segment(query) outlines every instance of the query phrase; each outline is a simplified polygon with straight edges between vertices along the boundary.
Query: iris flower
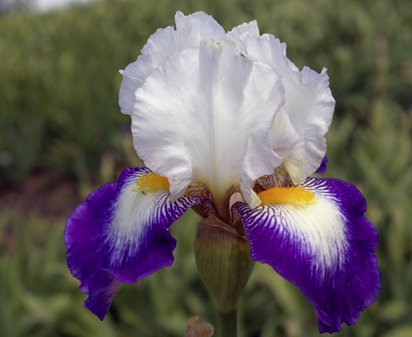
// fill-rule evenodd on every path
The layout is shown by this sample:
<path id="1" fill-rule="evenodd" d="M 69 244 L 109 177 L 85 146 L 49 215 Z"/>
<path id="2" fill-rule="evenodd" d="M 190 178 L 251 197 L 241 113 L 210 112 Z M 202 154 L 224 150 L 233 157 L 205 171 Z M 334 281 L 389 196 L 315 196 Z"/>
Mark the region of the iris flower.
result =
<path id="1" fill-rule="evenodd" d="M 377 241 L 377 231 L 364 215 L 366 208 L 365 199 L 355 186 L 337 179 L 311 177 L 317 171 L 325 169 L 326 135 L 331 123 L 335 102 L 330 89 L 326 68 L 319 73 L 306 67 L 300 70 L 286 57 L 286 45 L 270 34 L 260 34 L 255 20 L 238 26 L 227 33 L 212 17 L 200 12 L 186 16 L 179 12 L 175 15 L 175 26 L 157 30 L 149 39 L 136 61 L 124 68 L 119 101 L 122 112 L 131 116 L 134 148 L 146 166 L 125 168 L 117 182 L 109 183 L 92 192 L 84 202 L 76 208 L 67 221 L 65 232 L 68 265 L 73 276 L 81 281 L 80 290 L 88 295 L 84 305 L 101 319 L 105 317 L 120 282 L 133 283 L 173 263 L 173 252 L 176 242 L 169 232 L 171 224 L 192 206 L 201 215 L 233 227 L 249 241 L 252 260 L 270 265 L 276 272 L 299 288 L 316 309 L 320 332 L 338 332 L 342 323 L 353 324 L 358 320 L 359 313 L 375 301 L 380 286 L 375 253 Z"/>

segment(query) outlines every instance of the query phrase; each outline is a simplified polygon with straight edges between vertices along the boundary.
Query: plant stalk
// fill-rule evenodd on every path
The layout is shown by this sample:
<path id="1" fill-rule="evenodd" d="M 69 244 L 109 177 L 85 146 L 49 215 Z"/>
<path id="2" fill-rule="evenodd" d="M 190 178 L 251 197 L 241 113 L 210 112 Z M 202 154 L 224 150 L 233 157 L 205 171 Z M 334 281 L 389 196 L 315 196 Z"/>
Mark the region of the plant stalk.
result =
<path id="1" fill-rule="evenodd" d="M 225 312 L 219 312 L 221 326 L 220 327 L 220 337 L 237 337 L 237 310 L 233 310 L 235 311 Z"/>

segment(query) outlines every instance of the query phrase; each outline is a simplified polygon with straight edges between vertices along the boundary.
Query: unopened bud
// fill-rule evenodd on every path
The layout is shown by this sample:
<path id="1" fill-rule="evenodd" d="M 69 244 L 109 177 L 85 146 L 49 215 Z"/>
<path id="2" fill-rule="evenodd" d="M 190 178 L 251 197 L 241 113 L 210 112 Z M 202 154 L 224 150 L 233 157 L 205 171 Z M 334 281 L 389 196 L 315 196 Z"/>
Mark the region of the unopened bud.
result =
<path id="1" fill-rule="evenodd" d="M 248 280 L 253 269 L 254 262 L 251 260 L 249 243 L 243 236 L 239 235 L 235 229 L 219 220 L 214 216 L 203 220 L 198 224 L 195 242 L 194 244 L 196 261 L 200 276 L 206 287 L 215 301 L 218 309 L 221 313 L 230 312 L 236 310 L 239 298 Z"/>

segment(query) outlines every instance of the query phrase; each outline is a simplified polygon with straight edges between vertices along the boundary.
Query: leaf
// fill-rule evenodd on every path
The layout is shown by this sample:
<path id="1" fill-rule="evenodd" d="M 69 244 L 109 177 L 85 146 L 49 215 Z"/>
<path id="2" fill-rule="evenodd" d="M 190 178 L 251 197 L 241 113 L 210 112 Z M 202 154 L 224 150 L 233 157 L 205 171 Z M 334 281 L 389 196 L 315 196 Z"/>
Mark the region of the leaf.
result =
<path id="1" fill-rule="evenodd" d="M 391 330 L 382 336 L 383 337 L 408 337 L 412 336 L 412 324 L 408 324 Z"/>

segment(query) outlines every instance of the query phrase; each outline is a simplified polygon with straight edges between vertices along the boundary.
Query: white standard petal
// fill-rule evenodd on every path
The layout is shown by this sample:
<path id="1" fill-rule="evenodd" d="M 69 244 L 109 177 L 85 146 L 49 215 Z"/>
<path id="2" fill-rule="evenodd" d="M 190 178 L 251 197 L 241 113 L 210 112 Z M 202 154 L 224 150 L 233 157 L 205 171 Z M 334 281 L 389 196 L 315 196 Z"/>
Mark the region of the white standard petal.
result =
<path id="1" fill-rule="evenodd" d="M 176 29 L 180 41 L 185 49 L 191 47 L 198 47 L 203 38 L 210 38 L 217 42 L 221 42 L 225 37 L 226 33 L 222 27 L 213 17 L 202 12 L 196 12 L 186 17 L 182 12 L 178 11 L 175 16 Z"/>
<path id="2" fill-rule="evenodd" d="M 278 154 L 282 157 L 286 157 L 291 149 L 299 142 L 299 136 L 297 132 L 283 108 L 278 113 L 273 121 L 271 130 L 269 136 L 269 142 L 272 146 L 273 151 Z"/>
<path id="3" fill-rule="evenodd" d="M 284 108 L 288 115 L 300 138 L 298 142 L 290 151 L 284 162 L 285 167 L 295 184 L 300 183 L 318 169 L 326 153 L 326 141 L 325 136 L 331 123 L 335 105 L 335 101 L 329 88 L 329 79 L 325 68 L 320 74 L 305 66 L 302 71 L 299 72 L 297 77 L 292 76 L 284 81 L 286 103 Z"/>
<path id="4" fill-rule="evenodd" d="M 142 49 L 142 53 L 135 62 L 128 65 L 121 73 L 123 76 L 123 80 L 120 87 L 119 96 L 119 105 L 123 113 L 131 115 L 133 112 L 133 108 L 135 100 L 135 92 L 142 84 L 146 78 L 152 71 L 156 67 L 163 62 L 163 60 L 176 51 L 176 37 L 173 27 L 168 27 L 159 29 L 153 34 L 151 36 L 146 44 Z"/>
<path id="5" fill-rule="evenodd" d="M 251 38 L 258 37 L 260 35 L 258 26 L 256 21 L 255 20 L 248 23 L 244 23 L 238 26 L 233 28 L 229 33 L 228 31 L 227 37 L 241 47 L 241 48 L 244 52 L 247 48 L 247 43 Z"/>
<path id="6" fill-rule="evenodd" d="M 260 37 L 248 40 L 247 56 L 265 63 L 272 67 L 280 76 L 285 90 L 285 103 L 282 109 L 284 117 L 283 124 L 286 120 L 289 125 L 290 132 L 289 137 L 285 131 L 280 129 L 281 123 L 274 122 L 271 133 L 272 147 L 276 152 L 284 158 L 284 166 L 295 184 L 299 184 L 319 167 L 326 152 L 326 143 L 325 136 L 332 120 L 335 102 L 329 87 L 329 79 L 325 68 L 320 74 L 305 66 L 300 72 L 296 67 L 286 56 L 286 44 L 282 43 L 272 35 L 264 35 Z M 289 149 L 286 150 L 284 144 L 288 144 Z M 277 143 L 281 138 L 281 144 Z M 276 151 L 280 147 L 282 151 Z M 286 139 L 287 135 L 290 139 Z"/>
<path id="7" fill-rule="evenodd" d="M 119 96 L 119 104 L 123 113 L 131 115 L 133 112 L 133 108 L 135 100 L 135 93 L 138 87 L 140 87 L 150 73 L 161 64 L 166 58 L 171 57 L 176 53 L 188 48 L 198 48 L 202 39 L 207 38 L 218 42 L 224 40 L 225 32 L 221 26 L 210 16 L 202 12 L 197 12 L 187 16 L 183 15 L 180 11 L 175 14 L 176 30 L 171 26 L 159 29 L 153 34 L 152 34 L 143 48 L 141 54 L 136 61 L 130 64 L 121 72 L 123 76 L 123 80 L 121 84 Z"/>
<path id="8" fill-rule="evenodd" d="M 254 62 L 240 55 L 229 40 L 222 45 L 215 44 L 205 40 L 198 49 L 188 49 L 168 59 L 150 75 L 136 94 L 135 112 L 132 117 L 132 128 L 135 148 L 150 170 L 169 178 L 172 195 L 179 196 L 192 181 L 206 183 L 215 200 L 219 201 L 230 188 L 240 189 L 247 195 L 253 180 L 262 175 L 271 173 L 280 163 L 280 158 L 271 151 L 267 138 L 273 118 L 283 102 L 283 91 L 276 73 L 269 67 L 260 62 Z M 240 188 L 241 175 L 243 184 Z M 248 165 L 253 160 L 253 165 Z"/>

